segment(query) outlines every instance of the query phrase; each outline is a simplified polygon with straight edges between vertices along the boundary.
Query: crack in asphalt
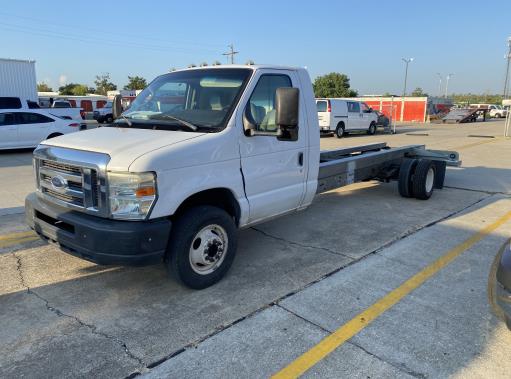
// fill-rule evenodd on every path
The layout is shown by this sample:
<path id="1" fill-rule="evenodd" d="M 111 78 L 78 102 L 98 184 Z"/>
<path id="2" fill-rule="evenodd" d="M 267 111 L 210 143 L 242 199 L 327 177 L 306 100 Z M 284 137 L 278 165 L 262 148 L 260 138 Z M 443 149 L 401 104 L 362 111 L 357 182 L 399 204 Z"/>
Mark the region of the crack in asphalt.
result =
<path id="1" fill-rule="evenodd" d="M 491 195 L 496 195 L 498 194 L 505 195 L 509 196 L 511 194 L 509 193 L 498 191 L 493 191 L 483 190 L 473 189 L 460 187 L 450 186 L 446 186 L 445 184 L 444 188 L 459 190 L 472 192 L 476 192 L 483 193 Z"/>
<path id="2" fill-rule="evenodd" d="M 117 344 L 122 347 L 125 353 L 129 358 L 138 362 L 141 367 L 145 368 L 145 363 L 142 359 L 131 352 L 126 343 L 119 338 L 115 336 L 99 331 L 95 325 L 86 322 L 75 316 L 65 313 L 59 309 L 50 305 L 49 301 L 29 287 L 26 282 L 24 277 L 21 258 L 14 251 L 12 254 L 16 260 L 17 267 L 16 268 L 20 280 L 20 284 L 25 288 L 27 293 L 34 296 L 44 303 L 46 309 L 59 317 L 63 317 L 71 319 L 83 327 L 89 329 L 91 333 L 113 341 Z"/>
<path id="3" fill-rule="evenodd" d="M 358 348 L 363 351 L 367 354 L 375 358 L 380 361 L 393 367 L 400 371 L 409 375 L 416 378 L 422 379 L 426 379 L 428 375 L 418 372 L 414 371 L 406 366 L 406 364 L 402 363 L 397 364 L 386 360 L 379 356 L 371 352 L 365 348 L 358 344 L 350 340 L 346 342 Z"/>
<path id="4" fill-rule="evenodd" d="M 323 251 L 340 256 L 338 255 L 343 256 L 350 259 L 356 259 L 356 258 L 347 254 L 341 253 L 334 250 L 328 248 L 310 245 L 303 244 L 298 242 L 288 240 L 282 237 L 280 237 L 276 236 L 257 228 L 253 227 L 249 228 L 251 229 L 269 238 L 270 238 L 284 242 L 284 243 L 304 248 L 314 249 Z"/>

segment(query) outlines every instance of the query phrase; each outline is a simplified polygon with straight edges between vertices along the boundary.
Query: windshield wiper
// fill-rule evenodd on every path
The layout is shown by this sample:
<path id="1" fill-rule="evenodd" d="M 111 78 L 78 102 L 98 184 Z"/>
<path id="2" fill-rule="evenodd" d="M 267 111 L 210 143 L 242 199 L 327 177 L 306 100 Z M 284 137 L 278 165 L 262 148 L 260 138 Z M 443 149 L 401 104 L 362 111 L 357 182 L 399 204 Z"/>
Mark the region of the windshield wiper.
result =
<path id="1" fill-rule="evenodd" d="M 158 118 L 153 117 L 149 117 L 150 120 L 157 120 L 161 118 L 168 118 L 178 122 L 182 125 L 187 127 L 193 131 L 197 131 L 198 129 L 198 127 L 191 123 L 173 116 L 171 115 L 166 114 L 164 115 L 160 114 L 159 113 Z"/>

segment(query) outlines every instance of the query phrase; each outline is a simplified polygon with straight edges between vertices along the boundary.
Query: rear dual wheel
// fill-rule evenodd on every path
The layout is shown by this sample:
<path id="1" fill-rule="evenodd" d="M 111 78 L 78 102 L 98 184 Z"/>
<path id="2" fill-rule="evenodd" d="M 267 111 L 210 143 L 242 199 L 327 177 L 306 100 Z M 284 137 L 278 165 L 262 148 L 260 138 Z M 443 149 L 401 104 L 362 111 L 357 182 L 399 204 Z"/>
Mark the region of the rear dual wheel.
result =
<path id="1" fill-rule="evenodd" d="M 407 198 L 414 197 L 421 200 L 426 200 L 430 198 L 433 192 L 435 186 L 436 166 L 433 161 L 426 159 L 404 159 L 401 165 L 399 173 L 398 187 L 400 195 Z"/>

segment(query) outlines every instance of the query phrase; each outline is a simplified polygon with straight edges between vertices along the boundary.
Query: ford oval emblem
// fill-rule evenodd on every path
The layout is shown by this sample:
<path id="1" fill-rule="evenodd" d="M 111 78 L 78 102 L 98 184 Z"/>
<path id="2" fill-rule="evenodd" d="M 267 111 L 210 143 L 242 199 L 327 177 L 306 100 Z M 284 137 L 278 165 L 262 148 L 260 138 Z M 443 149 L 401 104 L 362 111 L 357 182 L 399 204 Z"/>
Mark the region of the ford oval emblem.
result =
<path id="1" fill-rule="evenodd" d="M 52 187 L 56 190 L 62 190 L 66 188 L 68 184 L 66 179 L 59 175 L 52 177 L 51 181 Z"/>

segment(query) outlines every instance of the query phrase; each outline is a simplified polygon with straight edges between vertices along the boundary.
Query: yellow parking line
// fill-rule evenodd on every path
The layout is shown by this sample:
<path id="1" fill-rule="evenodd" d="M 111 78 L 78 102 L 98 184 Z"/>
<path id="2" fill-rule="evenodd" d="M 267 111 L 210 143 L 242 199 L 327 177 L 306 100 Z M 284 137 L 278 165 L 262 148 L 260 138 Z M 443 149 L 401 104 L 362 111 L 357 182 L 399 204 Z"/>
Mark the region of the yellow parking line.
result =
<path id="1" fill-rule="evenodd" d="M 3 248 L 27 242 L 36 241 L 39 237 L 32 231 L 27 231 L 25 232 L 21 232 L 13 233 L 2 235 L 0 235 L 0 248 Z"/>
<path id="2" fill-rule="evenodd" d="M 391 308 L 407 295 L 417 288 L 460 255 L 507 221 L 511 219 L 511 211 L 510 211 L 493 223 L 482 229 L 460 244 L 455 247 L 431 264 L 407 280 L 398 287 L 390 292 L 375 303 L 342 326 L 299 357 L 273 376 L 273 378 L 295 378 L 300 376 L 348 340 L 357 334 L 387 310 Z"/>

